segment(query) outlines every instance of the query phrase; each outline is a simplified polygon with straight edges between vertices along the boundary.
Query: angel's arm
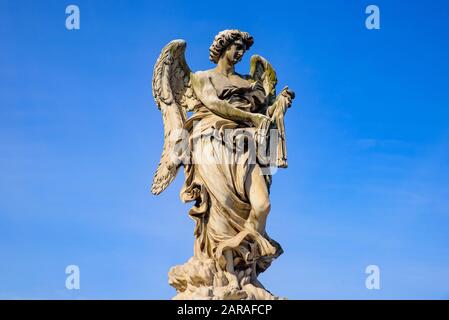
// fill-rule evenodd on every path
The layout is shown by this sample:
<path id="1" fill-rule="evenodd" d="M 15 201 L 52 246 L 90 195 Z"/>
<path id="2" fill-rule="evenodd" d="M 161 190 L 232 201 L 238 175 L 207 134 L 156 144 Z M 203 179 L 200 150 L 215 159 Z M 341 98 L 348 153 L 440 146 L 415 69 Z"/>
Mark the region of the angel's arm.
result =
<path id="1" fill-rule="evenodd" d="M 250 123 L 257 127 L 267 117 L 263 115 L 247 112 L 234 107 L 226 101 L 218 98 L 216 91 L 207 75 L 196 75 L 191 78 L 193 87 L 196 95 L 201 101 L 205 107 L 215 114 L 223 118 L 239 122 Z"/>

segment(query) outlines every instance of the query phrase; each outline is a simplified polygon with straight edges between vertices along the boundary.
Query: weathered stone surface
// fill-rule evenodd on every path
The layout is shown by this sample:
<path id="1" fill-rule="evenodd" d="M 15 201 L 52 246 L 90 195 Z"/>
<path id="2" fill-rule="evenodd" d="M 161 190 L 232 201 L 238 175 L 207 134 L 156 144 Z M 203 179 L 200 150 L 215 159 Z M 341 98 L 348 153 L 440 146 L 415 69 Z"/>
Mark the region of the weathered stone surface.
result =
<path id="1" fill-rule="evenodd" d="M 152 193 L 159 194 L 173 181 L 180 167 L 184 167 L 185 178 L 180 198 L 185 202 L 195 202 L 188 215 L 196 222 L 195 231 L 194 255 L 187 263 L 173 267 L 169 273 L 169 282 L 177 291 L 176 299 L 278 299 L 263 287 L 257 278 L 283 252 L 281 246 L 266 234 L 266 222 L 270 207 L 269 191 L 271 184 L 273 167 L 287 168 L 287 155 L 284 122 L 284 116 L 295 94 L 286 87 L 276 96 L 277 75 L 270 63 L 258 55 L 251 57 L 250 75 L 238 75 L 234 68 L 253 43 L 253 39 L 248 33 L 237 30 L 224 30 L 216 36 L 210 48 L 210 59 L 217 66 L 210 70 L 192 73 L 188 67 L 184 55 L 187 44 L 182 40 L 171 41 L 162 51 L 155 65 L 153 77 L 153 95 L 162 114 L 164 123 L 164 147 L 160 163 L 153 180 Z M 187 111 L 193 111 L 189 119 Z"/>

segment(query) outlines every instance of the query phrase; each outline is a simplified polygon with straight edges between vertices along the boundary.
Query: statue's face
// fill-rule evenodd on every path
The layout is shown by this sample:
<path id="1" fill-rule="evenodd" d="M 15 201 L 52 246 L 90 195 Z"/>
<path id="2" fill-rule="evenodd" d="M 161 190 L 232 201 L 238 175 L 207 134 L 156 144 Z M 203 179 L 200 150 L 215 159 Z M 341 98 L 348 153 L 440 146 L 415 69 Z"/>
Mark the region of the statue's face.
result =
<path id="1" fill-rule="evenodd" d="M 237 40 L 227 47 L 224 57 L 230 63 L 235 65 L 237 63 L 241 60 L 244 54 L 246 49 L 245 45 L 241 39 Z"/>

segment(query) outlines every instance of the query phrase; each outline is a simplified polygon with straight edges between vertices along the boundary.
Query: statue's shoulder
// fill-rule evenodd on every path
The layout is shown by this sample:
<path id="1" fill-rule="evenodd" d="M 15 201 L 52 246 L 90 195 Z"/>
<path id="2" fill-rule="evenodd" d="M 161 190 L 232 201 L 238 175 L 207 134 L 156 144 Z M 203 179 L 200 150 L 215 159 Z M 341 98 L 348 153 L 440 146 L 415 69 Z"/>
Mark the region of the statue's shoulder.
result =
<path id="1" fill-rule="evenodd" d="M 195 84 L 194 86 L 198 88 L 199 87 L 197 86 L 202 87 L 207 83 L 209 82 L 214 78 L 215 74 L 212 69 L 203 71 L 198 71 L 196 72 L 191 74 L 191 78 L 193 83 Z"/>
<path id="2" fill-rule="evenodd" d="M 193 77 L 199 80 L 205 79 L 209 78 L 213 76 L 213 69 L 209 69 L 209 70 L 202 71 L 198 71 L 192 74 Z"/>

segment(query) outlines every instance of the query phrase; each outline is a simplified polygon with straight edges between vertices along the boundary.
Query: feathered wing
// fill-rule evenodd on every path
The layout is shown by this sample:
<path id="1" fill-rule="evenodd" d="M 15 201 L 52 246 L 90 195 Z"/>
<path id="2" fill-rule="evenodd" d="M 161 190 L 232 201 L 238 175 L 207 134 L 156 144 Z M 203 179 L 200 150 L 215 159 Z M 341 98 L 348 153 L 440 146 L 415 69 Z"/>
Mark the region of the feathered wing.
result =
<path id="1" fill-rule="evenodd" d="M 270 63 L 264 58 L 258 55 L 252 55 L 250 62 L 250 76 L 255 80 L 261 81 L 262 83 L 268 98 L 268 105 L 271 105 L 276 97 L 276 90 L 277 78 L 276 73 L 274 69 Z"/>
<path id="2" fill-rule="evenodd" d="M 162 114 L 164 129 L 164 144 L 160 162 L 155 174 L 151 188 L 151 192 L 156 195 L 160 194 L 174 179 L 182 162 L 179 153 L 176 149 L 176 145 L 181 141 L 182 137 L 183 127 L 187 117 L 187 111 L 191 111 L 198 103 L 190 84 L 190 78 L 191 72 L 186 62 L 185 57 L 186 42 L 183 40 L 174 40 L 164 47 L 154 67 L 152 84 L 153 94 L 158 107 Z"/>

